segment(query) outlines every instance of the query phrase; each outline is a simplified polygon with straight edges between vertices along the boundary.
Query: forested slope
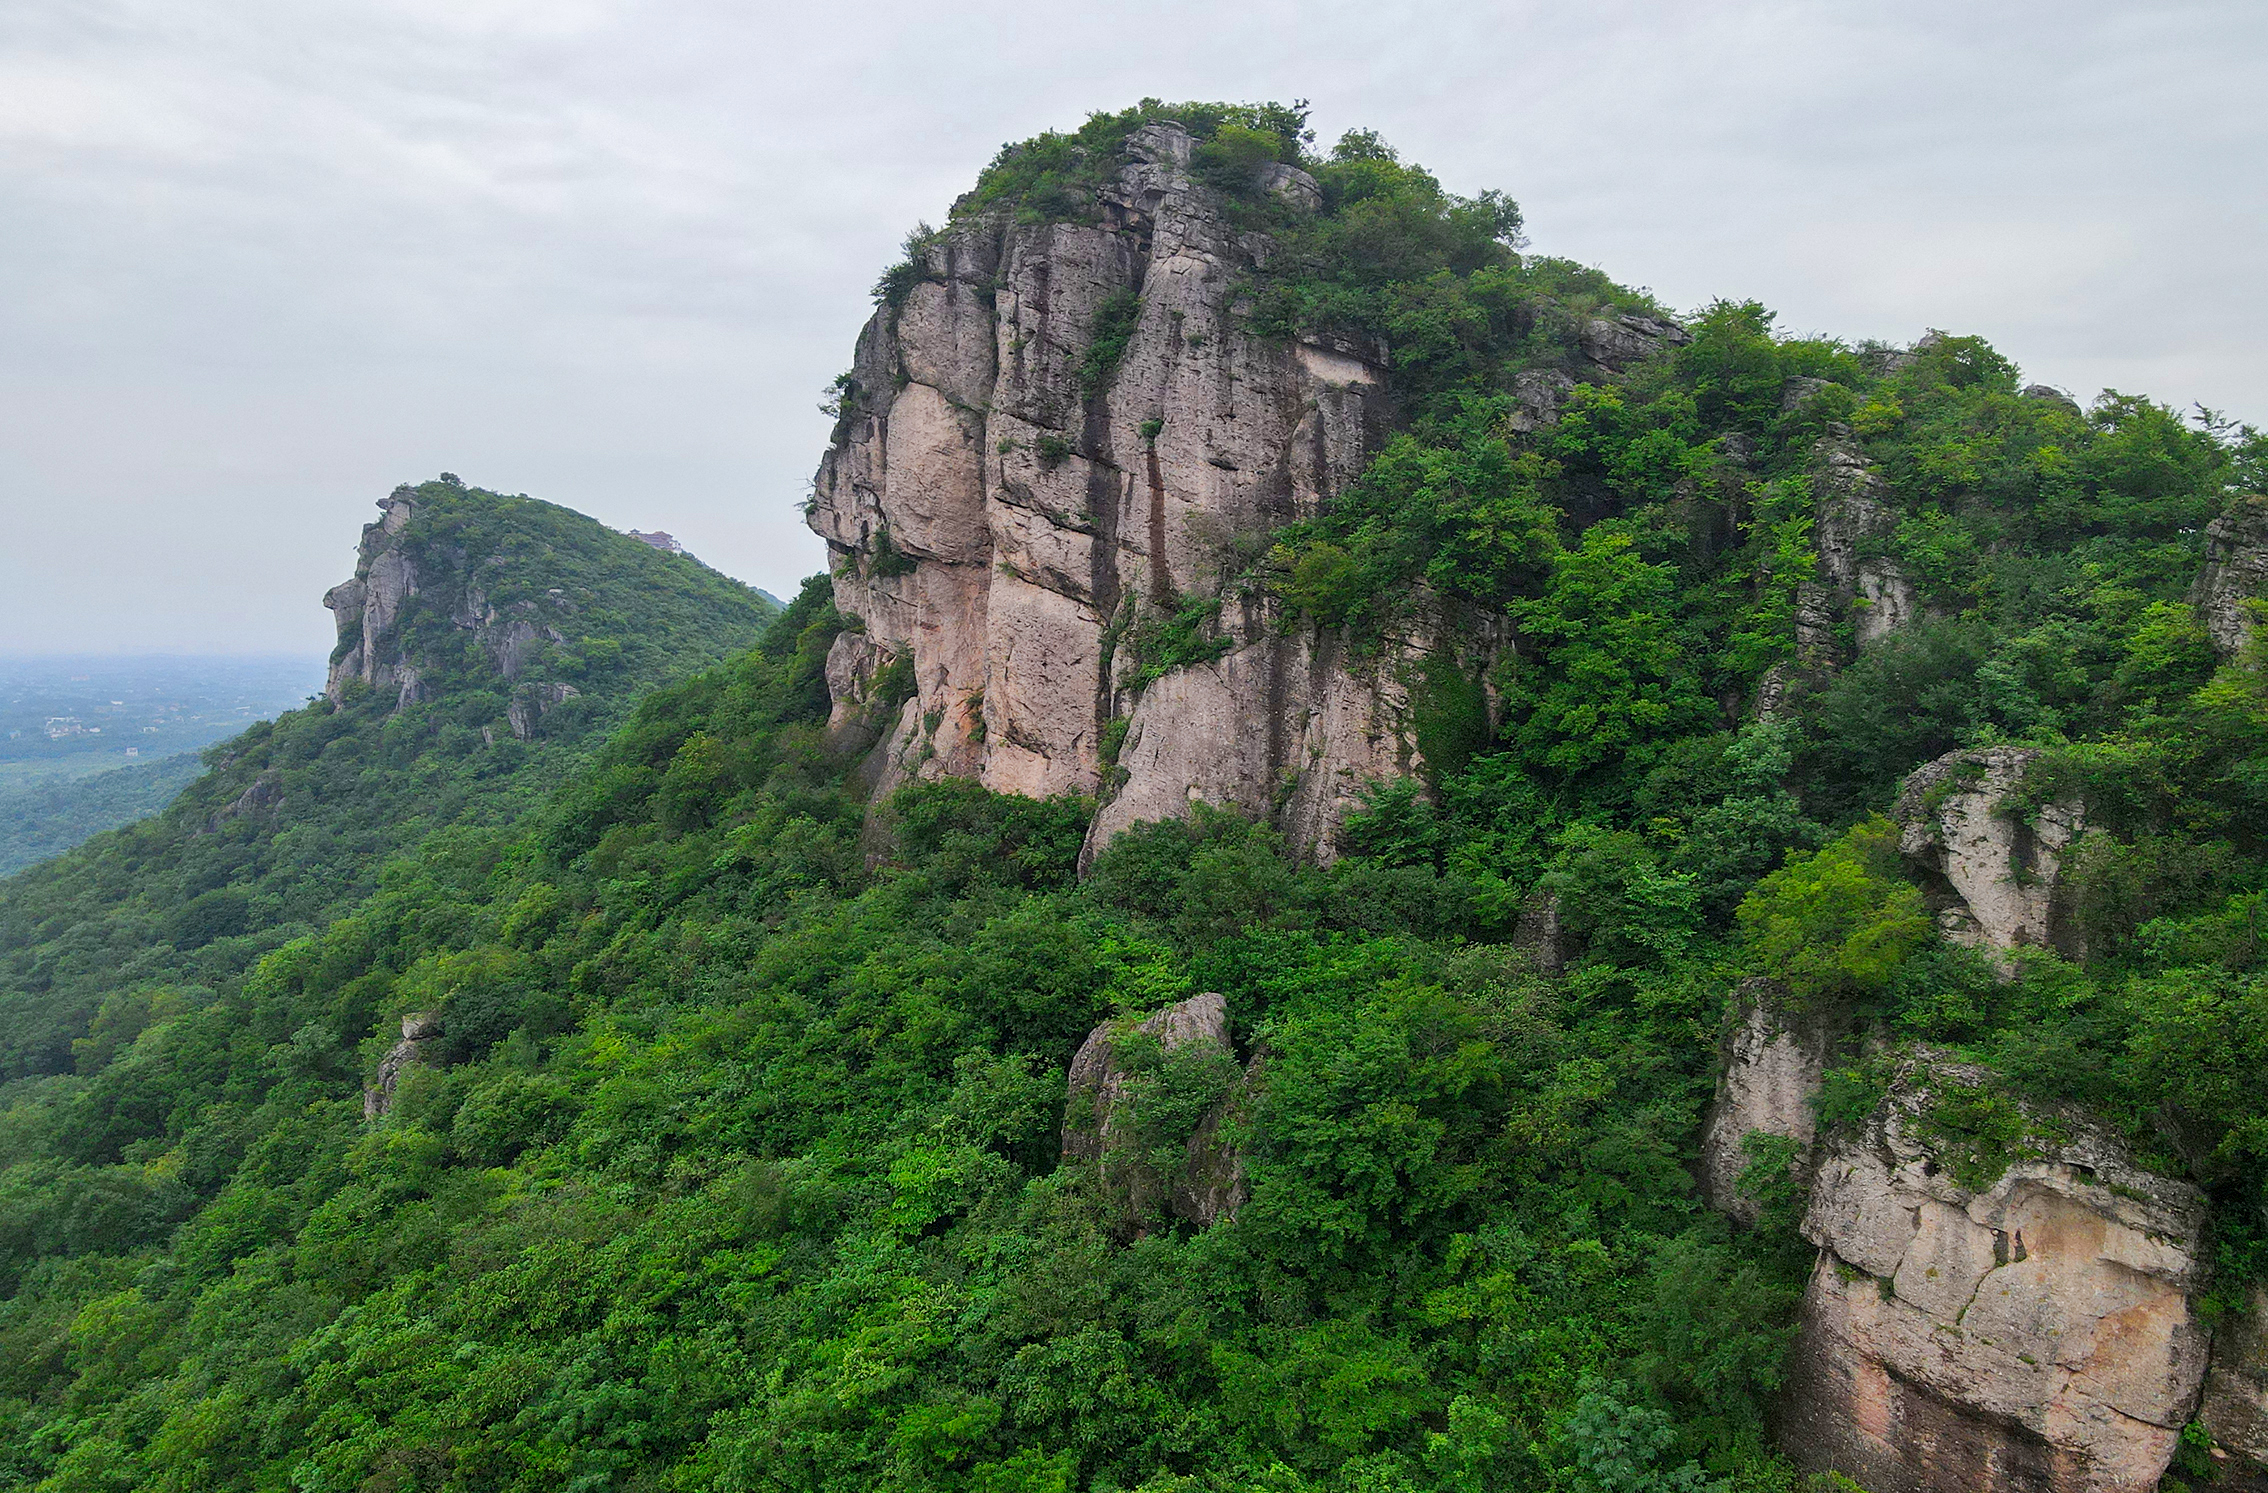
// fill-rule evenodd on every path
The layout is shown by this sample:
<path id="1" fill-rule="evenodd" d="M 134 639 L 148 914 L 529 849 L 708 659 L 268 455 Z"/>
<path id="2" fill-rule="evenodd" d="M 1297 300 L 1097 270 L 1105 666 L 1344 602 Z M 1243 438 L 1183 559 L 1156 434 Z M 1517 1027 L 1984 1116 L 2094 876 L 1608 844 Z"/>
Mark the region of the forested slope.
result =
<path id="1" fill-rule="evenodd" d="M 1721 302 L 1682 322 L 1595 272 L 1520 251 L 1508 201 L 1460 201 L 1366 134 L 1319 156 L 1292 110 L 1147 106 L 1005 152 L 960 211 L 994 228 L 1095 228 L 1133 132 L 1170 120 L 1192 137 L 1190 198 L 1257 239 L 1236 336 L 1381 350 L 1393 417 L 1358 479 L 1232 543 L 1210 590 L 1139 588 L 1097 687 L 1134 712 L 1277 637 L 1404 692 L 1414 772 L 1370 789 L 1324 865 L 1278 798 L 1134 825 L 1080 857 L 1097 810 L 1127 783 L 1100 731 L 1092 794 L 997 795 L 931 764 L 991 741 L 989 689 L 947 741 L 885 624 L 834 603 L 918 583 L 939 557 L 844 528 L 836 560 L 745 653 L 646 696 L 597 751 L 496 730 L 516 694 L 485 686 L 404 703 L 400 672 L 252 739 L 195 802 L 0 889 L 19 1070 L 0 1111 L 0 1457 L 24 1486 L 74 1488 L 1797 1489 L 1771 1430 L 1816 1262 L 1794 1141 L 1754 1135 L 1734 1221 L 1702 1199 L 1704 1113 L 1725 1069 L 1719 1038 L 1760 1000 L 1817 1029 L 1819 1134 L 1878 1137 L 1918 1054 L 1966 1075 L 1914 1111 L 1941 1191 L 2048 1164 L 2087 1123 L 2213 1219 L 2185 1304 L 2205 1333 L 2242 1320 L 2263 1270 L 2268 990 L 2258 968 L 2268 710 L 2248 550 L 2268 451 L 2251 430 L 2113 392 L 2080 409 L 1976 339 L 1932 333 L 1908 348 L 1777 337 L 1763 307 Z M 1945 753 L 2023 747 L 2018 823 L 2086 805 L 2056 867 L 2056 935 L 2002 946 L 1978 937 L 1908 842 L 1978 779 Z M 331 730 L 356 743 L 335 828 L 194 832 L 270 772 L 322 771 Z M 2177 1480 L 2213 1478 L 2210 1428 L 2148 1424 L 2136 1434 Z M 1098 409 L 1118 376 L 1107 323 L 1053 334 Z M 1218 993 L 1222 1040 L 1184 1043 L 1144 1017 Z M 921 236 L 879 290 L 885 313 L 941 271 Z M 1110 1085 L 1069 1081 L 1096 1024 L 1120 1019 Z M 1183 1200 L 1197 1158 L 1232 1166 L 1223 1208 Z M 1057 465 L 1109 456 L 1073 407 Z M 104 919 L 76 934 L 64 899 L 107 885 Z M 2037 1486 L 2117 1486 L 2067 1458 Z M 516 752 L 493 798 L 477 765 Z M 876 738 L 900 770 L 873 796 Z"/>

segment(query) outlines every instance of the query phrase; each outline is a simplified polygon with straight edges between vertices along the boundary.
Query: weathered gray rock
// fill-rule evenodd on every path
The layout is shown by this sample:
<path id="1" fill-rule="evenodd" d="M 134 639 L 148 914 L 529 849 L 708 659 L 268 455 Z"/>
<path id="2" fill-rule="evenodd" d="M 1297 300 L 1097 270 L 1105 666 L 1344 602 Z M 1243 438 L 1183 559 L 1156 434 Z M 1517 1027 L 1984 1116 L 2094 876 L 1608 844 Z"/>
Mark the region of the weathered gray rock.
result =
<path id="1" fill-rule="evenodd" d="M 1758 1219 L 1760 1202 L 1742 1191 L 1738 1183 L 1751 1164 L 1745 1139 L 1756 1132 L 1797 1142 L 1796 1167 L 1807 1170 L 1817 1131 L 1816 1099 L 1820 1091 L 1831 1039 L 1831 1024 L 1821 1015 L 1790 1012 L 1786 992 L 1768 979 L 1747 981 L 1735 994 L 1721 1051 L 1721 1072 L 1716 1092 L 1704 1118 L 1700 1175 L 1704 1194 L 1711 1206 L 1743 1223 L 1752 1225 Z"/>
<path id="2" fill-rule="evenodd" d="M 1814 537 L 1821 579 L 1852 618 L 1855 641 L 1862 647 L 1916 620 L 1920 614 L 1919 596 L 1910 580 L 1881 549 L 1896 528 L 1896 516 L 1888 501 L 1889 484 L 1846 431 L 1836 428 L 1817 445 L 1815 487 L 1818 498 Z"/>
<path id="3" fill-rule="evenodd" d="M 1597 373 L 1616 374 L 1674 347 L 1685 346 L 1693 340 L 1690 332 L 1673 320 L 1641 313 L 1622 313 L 1612 317 L 1588 317 L 1578 330 L 1578 349 L 1583 358 Z"/>
<path id="4" fill-rule="evenodd" d="M 2083 414 L 2077 402 L 2062 390 L 2042 384 L 2030 384 L 2021 389 L 2020 398 L 2059 406 L 2072 416 Z"/>
<path id="5" fill-rule="evenodd" d="M 1928 878 L 1940 927 L 1953 940 L 2001 955 L 2023 947 L 2050 948 L 2075 956 L 2083 952 L 2060 873 L 2063 857 L 2085 828 L 2084 805 L 2073 799 L 2040 805 L 2026 820 L 2016 806 L 2026 775 L 2041 754 L 2033 748 L 1995 747 L 1952 752 L 1916 770 L 1906 781 L 1893 814 L 1901 826 L 1901 853 Z"/>
<path id="6" fill-rule="evenodd" d="M 1804 1301 L 1799 1340 L 1788 1367 L 1781 1444 L 1803 1467 L 1836 1469 L 1877 1493 L 2020 1489 L 2054 1493 L 2141 1493 L 2156 1486 L 2196 1405 L 2208 1346 L 2188 1300 L 2205 1281 L 2204 1200 L 2189 1186 L 2137 1169 L 2116 1140 L 2076 1116 L 2060 1115 L 2015 1163 L 1978 1192 L 1963 1187 L 1920 1137 L 1931 1087 L 1989 1081 L 1981 1070 L 1940 1061 L 1910 1066 L 1859 1135 L 1829 1141 L 1819 1162 L 1804 1232 L 1822 1251 Z"/>
<path id="7" fill-rule="evenodd" d="M 325 693 L 334 704 L 344 700 L 351 686 L 362 685 L 382 697 L 391 695 L 398 710 L 419 702 L 428 694 L 424 668 L 405 646 L 401 625 L 411 604 L 446 615 L 507 685 L 517 681 L 543 651 L 568 639 L 561 626 L 573 616 L 574 604 L 560 588 L 499 608 L 475 578 L 478 562 L 447 543 L 417 546 L 415 490 L 404 487 L 379 502 L 381 519 L 364 527 L 354 575 L 325 594 L 324 603 L 334 614 L 339 640 L 329 667 Z M 512 730 L 524 740 L 541 715 L 575 693 L 569 686 L 545 685 L 536 694 L 516 699 L 508 714 Z"/>
<path id="8" fill-rule="evenodd" d="M 430 1060 L 430 1049 L 442 1035 L 441 1020 L 436 1012 L 409 1013 L 401 1019 L 401 1037 L 382 1058 L 372 1081 L 363 1094 L 365 1120 L 381 1119 L 390 1109 L 402 1075 L 411 1067 Z"/>
<path id="9" fill-rule="evenodd" d="M 2268 497 L 2249 496 L 2238 499 L 2229 512 L 2207 525 L 2207 555 L 2191 596 L 2202 622 L 2216 649 L 2225 656 L 2235 655 L 2253 638 L 2256 606 L 2268 599 Z"/>
<path id="10" fill-rule="evenodd" d="M 1256 180 L 1257 189 L 1279 197 L 1305 212 L 1313 213 L 1322 209 L 1323 197 L 1320 185 L 1310 174 L 1296 167 L 1280 163 L 1265 163 L 1260 167 Z"/>
<path id="11" fill-rule="evenodd" d="M 2250 1490 L 2268 1488 L 2268 1287 L 2254 1286 L 2243 1309 L 2227 1313 L 2216 1326 L 2200 1416 L 2225 1464 L 2215 1485 Z"/>
<path id="12" fill-rule="evenodd" d="M 1507 427 L 1517 432 L 1530 433 L 1555 426 L 1576 381 L 1567 373 L 1554 369 L 1530 369 L 1515 375 L 1512 383 L 1513 409 L 1506 421 Z"/>
<path id="13" fill-rule="evenodd" d="M 1076 1054 L 1070 1067 L 1062 1152 L 1065 1160 L 1098 1163 L 1103 1185 L 1129 1228 L 1139 1232 L 1164 1211 L 1202 1228 L 1236 1213 L 1247 1197 L 1243 1158 L 1234 1143 L 1234 1130 L 1247 1111 L 1264 1065 L 1258 1054 L 1242 1076 L 1181 1143 L 1176 1164 L 1162 1171 L 1148 1149 L 1161 1138 L 1147 1134 L 1134 1072 L 1122 1058 L 1125 1030 L 1107 1023 L 1094 1029 Z M 1132 1029 L 1134 1036 L 1155 1040 L 1164 1060 L 1218 1064 L 1224 1078 L 1236 1072 L 1223 996 L 1208 991 L 1166 1007 Z"/>
<path id="14" fill-rule="evenodd" d="M 1562 920 L 1559 898 L 1557 892 L 1545 891 L 1533 895 L 1521 910 L 1515 924 L 1513 945 L 1540 973 L 1554 975 L 1562 973 L 1580 954 L 1580 942 Z"/>
<path id="15" fill-rule="evenodd" d="M 333 612 L 341 648 L 330 664 L 325 693 L 334 703 L 341 699 L 348 681 L 358 679 L 381 692 L 399 686 L 400 660 L 386 657 L 386 645 L 405 602 L 418 593 L 418 575 L 410 559 L 394 542 L 413 518 L 415 504 L 406 489 L 399 489 L 378 503 L 382 518 L 364 527 L 355 576 L 326 593 L 322 603 Z"/>
<path id="16" fill-rule="evenodd" d="M 579 697 L 580 692 L 575 686 L 563 683 L 532 683 L 518 687 L 507 706 L 507 719 L 513 736 L 522 741 L 530 740 L 539 732 L 543 718 L 568 700 Z"/>
<path id="17" fill-rule="evenodd" d="M 1789 379 L 1783 389 L 1782 402 L 1782 412 L 1793 411 L 1830 386 L 1831 381 L 1813 376 L 1796 376 Z"/>

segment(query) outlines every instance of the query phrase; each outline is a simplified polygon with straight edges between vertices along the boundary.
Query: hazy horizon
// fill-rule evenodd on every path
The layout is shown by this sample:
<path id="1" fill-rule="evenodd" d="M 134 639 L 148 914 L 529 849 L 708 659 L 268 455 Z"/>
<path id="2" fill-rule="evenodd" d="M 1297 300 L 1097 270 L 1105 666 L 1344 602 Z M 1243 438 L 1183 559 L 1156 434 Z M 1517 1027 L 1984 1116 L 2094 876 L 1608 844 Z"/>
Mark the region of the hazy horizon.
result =
<path id="1" fill-rule="evenodd" d="M 1820 3 L 1491 7 L 1165 3 L 1137 13 L 982 4 L 948 13 L 892 2 L 860 17 L 752 13 L 711 0 L 358 0 L 317 11 L 269 0 L 29 0 L 0 19 L 0 169 L 16 230 L 0 246 L 0 519 L 0 656 L 147 651 L 153 633 L 188 655 L 319 653 L 332 637 L 321 593 L 351 572 L 358 530 L 392 486 L 438 475 L 561 503 L 617 528 L 667 529 L 717 569 L 784 597 L 824 559 L 796 509 L 829 432 L 819 390 L 847 363 L 873 280 L 916 219 L 939 221 L 1001 144 L 1145 97 L 1311 100 L 1319 142 L 1369 126 L 1462 193 L 1500 187 L 1522 203 L 1535 250 L 1590 262 L 1685 309 L 1719 296 L 1764 300 L 1791 330 L 1907 343 L 1931 327 L 1987 336 L 2033 378 L 2088 398 L 2108 386 L 2268 424 L 2268 291 L 2254 271 L 2268 185 L 2245 169 L 2268 134 L 2257 84 L 2268 11 L 2235 3 L 1852 7 Z"/>

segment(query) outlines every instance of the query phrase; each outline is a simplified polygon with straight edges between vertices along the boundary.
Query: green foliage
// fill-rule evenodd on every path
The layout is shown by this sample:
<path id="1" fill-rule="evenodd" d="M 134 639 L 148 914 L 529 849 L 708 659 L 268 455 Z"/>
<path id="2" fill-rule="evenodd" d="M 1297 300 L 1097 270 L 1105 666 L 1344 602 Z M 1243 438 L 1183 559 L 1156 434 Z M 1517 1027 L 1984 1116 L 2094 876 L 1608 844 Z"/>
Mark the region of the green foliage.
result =
<path id="1" fill-rule="evenodd" d="M 1124 642 L 1136 664 L 1133 680 L 1135 689 L 1144 687 L 1174 670 L 1203 665 L 1221 657 L 1232 649 L 1235 641 L 1220 631 L 1218 624 L 1220 601 L 1216 598 L 1193 597 L 1173 600 L 1167 608 L 1142 613 L 1125 632 Z"/>
<path id="2" fill-rule="evenodd" d="M 420 672 L 422 697 L 411 703 L 354 690 L 341 706 L 318 700 L 206 752 L 207 770 L 156 817 L 97 838 L 75 852 L 0 883 L 0 1075 L 69 1073 L 72 1045 L 111 994 L 168 984 L 206 989 L 225 1003 L 263 955 L 343 916 L 377 890 L 388 859 L 425 844 L 435 874 L 468 886 L 486 875 L 503 848 L 502 830 L 582 766 L 640 689 L 681 676 L 755 639 L 775 610 L 749 589 L 682 556 L 668 556 L 557 506 L 440 480 L 411 489 L 417 515 L 399 539 L 426 585 L 404 604 L 395 631 Z M 451 615 L 463 606 L 460 575 L 500 613 L 553 619 L 567 642 L 530 644 L 513 684 Z M 573 685 L 580 694 L 545 714 L 530 741 L 517 741 L 505 714 L 513 688 L 547 682 Z"/>
<path id="3" fill-rule="evenodd" d="M 195 753 L 185 753 L 156 761 L 112 770 L 52 785 L 42 783 L 0 792 L 0 876 L 11 874 L 62 852 L 106 830 L 115 829 L 159 811 L 201 774 L 202 764 Z"/>
<path id="4" fill-rule="evenodd" d="M 1816 853 L 1794 852 L 1782 868 L 1763 878 L 1739 907 L 1738 916 L 1754 969 L 1780 980 L 1797 999 L 1809 1003 L 1845 998 L 1863 998 L 1882 991 L 1930 931 L 1930 921 L 1919 892 L 1900 877 L 1897 860 L 1898 829 L 1886 820 L 1874 815 Z"/>
<path id="5" fill-rule="evenodd" d="M 1105 298 L 1097 307 L 1088 331 L 1087 349 L 1078 374 L 1079 385 L 1083 393 L 1091 398 L 1106 390 L 1139 320 L 1141 304 L 1139 293 L 1132 289 L 1122 289 Z"/>
<path id="6" fill-rule="evenodd" d="M 1095 221 L 1099 215 L 1095 192 L 1127 162 L 1127 138 L 1147 125 L 1172 122 L 1187 130 L 1198 145 L 1194 165 L 1228 191 L 1248 190 L 1251 167 L 1266 159 L 1297 161 L 1308 140 L 1305 104 L 1230 105 L 1202 103 L 1172 104 L 1147 98 L 1133 108 L 1115 113 L 1093 113 L 1078 130 L 1066 133 L 1049 132 L 1022 143 L 1006 145 L 954 208 L 955 219 L 1004 211 L 1020 222 Z"/>
<path id="7" fill-rule="evenodd" d="M 1260 329 L 1385 347 L 1402 426 L 1360 478 L 1275 539 L 1252 577 L 1405 687 L 1426 775 L 1370 787 L 1331 866 L 1306 862 L 1273 819 L 1207 807 L 1089 846 L 1090 804 L 918 780 L 874 805 L 829 734 L 824 659 L 840 626 L 820 577 L 776 620 L 720 578 L 541 505 L 440 482 L 418 489 L 420 564 L 465 565 L 499 607 L 574 601 L 520 678 L 583 692 L 525 744 L 494 732 L 511 697 L 433 596 L 407 618 L 431 692 L 304 710 L 242 736 L 165 812 L 0 887 L 0 1470 L 51 1488 L 1505 1489 L 1795 1488 L 1763 1432 L 1808 1269 L 1789 1145 L 1755 1137 L 1744 1181 L 1764 1219 L 1736 1233 L 1693 1197 L 1694 1153 L 1722 1011 L 1744 972 L 1979 1065 L 1940 1063 L 1918 1124 L 1971 1186 L 2042 1145 L 2077 1103 L 2209 1191 L 2228 1299 L 2268 1273 L 2268 988 L 2258 934 L 2268 863 L 2268 670 L 2215 656 L 2185 604 L 2204 519 L 2265 465 L 2255 433 L 2113 394 L 2084 414 L 2022 393 L 2015 368 L 1978 339 L 1933 336 L 1906 355 L 1780 335 L 1758 305 L 1705 307 L 1687 344 L 1607 374 L 1593 323 L 1661 308 L 1588 267 L 1521 253 L 1512 203 L 1458 196 L 1359 131 L 1316 159 L 1300 108 L 1143 105 L 1003 152 L 954 215 L 1088 221 L 1134 130 L 1174 119 L 1235 222 L 1276 241 L 1249 289 Z M 1952 748 L 2017 739 L 2046 749 L 2018 813 L 2078 795 L 2090 830 L 2066 859 L 2086 960 L 2033 951 L 2003 967 L 1939 939 L 1882 812 L 1912 769 Z M 1121 1040 L 1128 1162 L 1163 1178 L 1208 1125 L 1242 1156 L 1245 1206 L 1201 1231 L 1060 1160 L 1069 1060 L 1089 1033 L 1207 990 L 1226 998 L 1233 1052 Z M 1860 547 L 1913 579 L 1933 617 L 1861 650 L 1796 634 L 1801 588 L 1815 583 L 1822 439 L 1878 464 L 1890 517 Z M 1167 598 L 1113 620 L 1137 687 L 1225 652 L 1215 600 Z M 1911 1048 L 1830 1064 L 1820 1119 L 1847 1130 L 1878 1112 Z M 436 1020 L 382 1119 L 364 1122 L 362 1093 L 409 1013 Z M 1324 188 L 1313 216 L 1250 189 L 1265 163 L 1300 164 Z M 1107 387 L 1139 305 L 1106 305 L 1082 381 Z M 1568 969 L 1546 979 L 1513 937 L 1550 909 Z M 926 228 L 876 292 L 895 305 L 930 271 Z M 1404 667 L 1383 646 L 1423 619 L 1427 649 Z M 904 658 L 875 682 L 886 707 L 911 697 Z M 1786 688 L 1770 720 L 1752 709 L 1770 670 Z"/>
<path id="8" fill-rule="evenodd" d="M 877 304 L 894 311 L 902 307 L 916 286 L 939 278 L 930 267 L 930 256 L 943 236 L 924 221 L 908 232 L 902 246 L 900 260 L 884 271 L 873 288 L 872 293 Z M 846 375 L 837 381 L 836 389 L 841 390 L 850 384 Z M 839 399 L 836 407 L 825 412 L 839 415 L 843 411 Z"/>

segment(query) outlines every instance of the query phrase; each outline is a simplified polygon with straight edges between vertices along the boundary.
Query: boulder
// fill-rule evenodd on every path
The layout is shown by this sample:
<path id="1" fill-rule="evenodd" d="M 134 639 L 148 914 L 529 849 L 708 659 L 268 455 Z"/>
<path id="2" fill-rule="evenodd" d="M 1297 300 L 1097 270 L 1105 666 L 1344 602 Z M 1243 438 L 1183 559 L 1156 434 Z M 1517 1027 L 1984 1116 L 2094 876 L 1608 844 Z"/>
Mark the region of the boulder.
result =
<path id="1" fill-rule="evenodd" d="M 2051 948 L 2075 957 L 2083 952 L 2066 891 L 2059 879 L 2063 857 L 2084 829 L 2084 805 L 2073 799 L 2038 805 L 2026 818 L 2017 803 L 2026 775 L 2042 753 L 2032 748 L 1994 747 L 1951 752 L 1908 775 L 1893 813 L 1901 827 L 1901 852 L 1924 877 L 1942 930 L 1955 941 L 2002 956 L 2022 947 Z"/>
<path id="2" fill-rule="evenodd" d="M 410 1067 L 430 1060 L 429 1048 L 443 1035 L 439 1013 L 421 1012 L 402 1016 L 400 1038 L 382 1057 L 371 1084 L 364 1091 L 364 1114 L 367 1122 L 382 1118 L 390 1109 L 402 1074 Z"/>
<path id="3" fill-rule="evenodd" d="M 1821 1250 L 1803 1304 L 1799 1337 L 1788 1366 L 1780 1442 L 1802 1467 L 1840 1471 L 1876 1493 L 1954 1493 L 1977 1489 L 2020 1489 L 2051 1493 L 2142 1493 L 2156 1486 L 2196 1405 L 2208 1347 L 2189 1300 L 2206 1279 L 2205 1202 L 2190 1186 L 2136 1168 L 2117 1139 L 2074 1114 L 2044 1118 L 2010 1165 L 1975 1190 L 1956 1181 L 1950 1159 L 1932 1152 L 1926 1115 L 1934 1088 L 1990 1083 L 1984 1071 L 1927 1057 L 1909 1063 L 1860 1132 L 1824 1144 L 1803 1231 Z"/>
<path id="4" fill-rule="evenodd" d="M 1813 376 L 1794 376 L 1787 380 L 1782 393 L 1782 412 L 1791 412 L 1799 408 L 1824 389 L 1830 387 L 1831 381 Z"/>
<path id="5" fill-rule="evenodd" d="M 1692 335 L 1683 326 L 1668 318 L 1641 313 L 1623 313 L 1610 317 L 1593 317 L 1583 320 L 1577 335 L 1579 353 L 1592 369 L 1603 374 L 1617 374 L 1664 351 L 1691 343 Z"/>
<path id="6" fill-rule="evenodd" d="M 1128 1229 L 1139 1234 L 1165 1212 L 1202 1228 L 1238 1212 L 1246 1196 L 1243 1159 L 1233 1135 L 1259 1082 L 1262 1060 L 1259 1056 L 1238 1076 L 1223 997 L 1208 991 L 1166 1007 L 1131 1029 L 1109 1023 L 1096 1027 L 1076 1053 L 1070 1068 L 1062 1151 L 1064 1160 L 1096 1164 L 1104 1190 Z M 1159 1067 L 1169 1063 L 1213 1066 L 1230 1091 L 1208 1110 L 1185 1138 L 1157 1133 L 1144 1114 L 1145 1087 Z M 1155 1043 L 1154 1064 L 1127 1061 L 1128 1035 Z M 1161 1167 L 1158 1152 L 1173 1151 L 1175 1162 Z"/>
<path id="7" fill-rule="evenodd" d="M 1319 211 L 1324 203 L 1320 184 L 1310 174 L 1296 167 L 1280 163 L 1263 163 L 1256 174 L 1255 185 L 1259 190 L 1278 197 L 1304 212 L 1311 213 Z"/>
<path id="8" fill-rule="evenodd" d="M 1530 369 L 1515 375 L 1512 384 L 1513 408 L 1506 421 L 1507 428 L 1522 433 L 1530 433 L 1554 427 L 1575 382 L 1570 375 L 1555 369 Z"/>
<path id="9" fill-rule="evenodd" d="M 2253 638 L 2258 604 L 2268 600 L 2268 497 L 2249 496 L 2238 499 L 2229 512 L 2208 524 L 2206 558 L 2192 592 L 2192 600 L 2216 649 L 2224 656 L 2235 656 Z"/>

